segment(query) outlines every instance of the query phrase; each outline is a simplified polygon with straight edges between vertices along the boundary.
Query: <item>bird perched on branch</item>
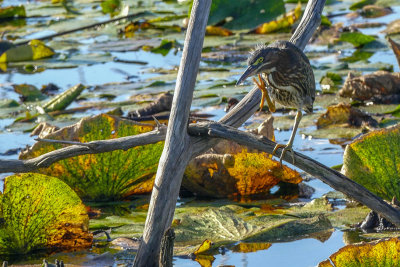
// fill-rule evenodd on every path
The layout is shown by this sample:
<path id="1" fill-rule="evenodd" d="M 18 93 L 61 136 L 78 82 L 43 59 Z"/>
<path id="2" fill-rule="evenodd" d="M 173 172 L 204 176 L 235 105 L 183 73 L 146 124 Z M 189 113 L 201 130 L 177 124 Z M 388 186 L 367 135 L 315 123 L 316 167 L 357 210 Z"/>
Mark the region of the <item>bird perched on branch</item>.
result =
<path id="1" fill-rule="evenodd" d="M 248 67 L 238 81 L 237 85 L 241 84 L 246 78 L 258 74 L 259 82 L 253 78 L 254 81 L 262 92 L 262 99 L 260 105 L 261 109 L 264 104 L 264 99 L 266 99 L 271 112 L 275 112 L 275 102 L 287 107 L 297 108 L 297 112 L 293 129 L 289 142 L 285 145 L 277 144 L 274 149 L 272 155 L 274 155 L 277 149 L 283 147 L 279 162 L 282 164 L 282 159 L 286 152 L 290 151 L 294 162 L 294 153 L 292 147 L 294 138 L 299 124 L 302 117 L 302 108 L 308 113 L 313 113 L 313 103 L 315 99 L 315 81 L 313 71 L 308 59 L 302 51 L 289 41 L 277 41 L 267 46 L 263 45 L 257 47 L 251 54 L 248 60 Z M 268 86 L 264 83 L 267 82 Z"/>

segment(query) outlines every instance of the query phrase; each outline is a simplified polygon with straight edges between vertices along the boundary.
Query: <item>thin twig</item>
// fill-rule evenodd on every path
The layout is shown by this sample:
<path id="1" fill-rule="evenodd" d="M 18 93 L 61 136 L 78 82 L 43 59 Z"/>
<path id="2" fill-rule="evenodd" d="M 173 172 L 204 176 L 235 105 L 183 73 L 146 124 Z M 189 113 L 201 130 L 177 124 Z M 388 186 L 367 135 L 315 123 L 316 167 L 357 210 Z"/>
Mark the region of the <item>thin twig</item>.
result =
<path id="1" fill-rule="evenodd" d="M 90 147 L 92 146 L 88 143 L 83 143 L 75 141 L 62 140 L 46 139 L 38 138 L 33 139 L 36 141 L 42 142 L 55 143 L 66 144 L 73 145 L 77 145 Z"/>
<path id="2" fill-rule="evenodd" d="M 130 14 L 125 16 L 115 18 L 101 22 L 99 22 L 84 26 L 68 30 L 62 32 L 49 35 L 42 37 L 36 38 L 34 39 L 41 40 L 45 40 L 64 35 L 84 30 L 102 25 L 114 22 L 125 19 L 132 19 L 138 17 L 149 15 L 153 14 L 151 13 L 146 11 L 144 12 L 139 12 L 134 14 Z M 28 44 L 31 40 L 25 40 L 27 41 L 18 42 L 14 45 L 20 46 L 18 45 L 24 45 Z"/>

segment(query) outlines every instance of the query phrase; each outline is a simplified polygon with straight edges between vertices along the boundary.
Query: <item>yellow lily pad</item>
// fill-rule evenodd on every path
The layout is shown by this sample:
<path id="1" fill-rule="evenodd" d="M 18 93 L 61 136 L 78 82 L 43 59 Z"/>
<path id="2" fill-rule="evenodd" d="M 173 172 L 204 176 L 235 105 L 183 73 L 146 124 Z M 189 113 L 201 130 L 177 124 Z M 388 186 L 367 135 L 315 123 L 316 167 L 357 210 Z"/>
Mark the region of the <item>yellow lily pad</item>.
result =
<path id="1" fill-rule="evenodd" d="M 261 25 L 254 30 L 256 34 L 265 34 L 275 32 L 284 29 L 290 28 L 300 17 L 302 13 L 301 9 L 301 5 L 300 1 L 296 7 L 296 8 L 285 14 L 282 18 L 265 23 Z"/>
<path id="2" fill-rule="evenodd" d="M 207 239 L 203 241 L 203 242 L 194 253 L 195 254 L 197 255 L 209 250 L 211 248 L 213 244 L 210 240 Z"/>
<path id="3" fill-rule="evenodd" d="M 28 45 L 23 45 L 11 48 L 4 52 L 0 57 L 0 63 L 12 62 L 25 61 L 35 60 L 50 57 L 54 55 L 55 53 L 53 49 L 45 45 L 42 41 L 38 40 L 31 40 Z"/>
<path id="4" fill-rule="evenodd" d="M 24 254 L 37 249 L 72 249 L 92 246 L 92 235 L 88 232 L 89 220 L 85 207 L 78 196 L 67 184 L 56 178 L 47 176 L 41 174 L 27 173 L 25 174 L 8 176 L 5 180 L 4 191 L 0 196 L 0 215 L 2 222 L 0 229 L 0 253 L 15 254 Z"/>
<path id="5" fill-rule="evenodd" d="M 345 246 L 335 253 L 330 256 L 328 260 L 321 262 L 317 267 L 373 267 L 377 266 L 384 267 L 400 266 L 400 241 L 396 237 L 388 240 L 382 240 L 369 243 L 364 243 Z"/>

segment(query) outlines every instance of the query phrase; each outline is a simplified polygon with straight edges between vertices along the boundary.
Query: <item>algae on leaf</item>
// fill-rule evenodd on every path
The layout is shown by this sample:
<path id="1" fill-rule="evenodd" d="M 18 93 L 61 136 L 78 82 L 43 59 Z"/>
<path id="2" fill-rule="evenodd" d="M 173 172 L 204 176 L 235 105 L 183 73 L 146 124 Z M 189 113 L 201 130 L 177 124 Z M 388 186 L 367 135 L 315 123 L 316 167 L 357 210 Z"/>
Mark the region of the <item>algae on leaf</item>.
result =
<path id="1" fill-rule="evenodd" d="M 364 243 L 353 245 L 349 245 L 342 248 L 338 251 L 330 256 L 329 258 L 318 265 L 320 267 L 373 267 L 377 266 L 384 267 L 400 266 L 400 259 L 399 255 L 400 251 L 400 241 L 396 238 L 391 238 L 393 239 L 382 240 L 369 243 Z"/>
<path id="2" fill-rule="evenodd" d="M 39 172 L 60 178 L 64 181 L 85 200 L 94 200 L 105 201 L 122 199 L 132 194 L 138 193 L 146 193 L 151 192 L 159 158 L 164 144 L 160 141 L 159 143 L 135 147 L 126 151 L 118 150 L 105 153 L 84 155 L 59 161 L 48 168 L 40 169 Z M 63 128 L 46 136 L 47 139 L 68 140 L 83 142 L 116 138 L 139 134 L 153 130 L 154 126 L 141 124 L 104 114 L 92 117 L 88 117 L 83 119 L 75 125 Z M 35 157 L 65 146 L 60 144 L 42 142 L 38 142 L 28 151 L 22 154 L 21 158 L 26 159 Z"/>
<path id="3" fill-rule="evenodd" d="M 56 178 L 47 176 L 41 174 L 28 173 L 24 174 L 10 176 L 5 179 L 4 190 L 3 194 L 0 194 L 0 217 L 2 222 L 0 226 L 0 254 L 25 254 L 37 249 L 57 249 L 55 248 L 70 249 L 91 246 L 92 240 L 92 235 L 88 232 L 89 220 L 85 207 L 78 196 L 71 189 L 68 185 Z"/>
<path id="4" fill-rule="evenodd" d="M 357 139 L 346 147 L 344 154 L 344 162 L 342 171 L 347 176 L 365 187 L 372 192 L 385 199 L 391 200 L 394 195 L 399 199 L 400 195 L 400 123 L 398 125 L 368 133 Z"/>

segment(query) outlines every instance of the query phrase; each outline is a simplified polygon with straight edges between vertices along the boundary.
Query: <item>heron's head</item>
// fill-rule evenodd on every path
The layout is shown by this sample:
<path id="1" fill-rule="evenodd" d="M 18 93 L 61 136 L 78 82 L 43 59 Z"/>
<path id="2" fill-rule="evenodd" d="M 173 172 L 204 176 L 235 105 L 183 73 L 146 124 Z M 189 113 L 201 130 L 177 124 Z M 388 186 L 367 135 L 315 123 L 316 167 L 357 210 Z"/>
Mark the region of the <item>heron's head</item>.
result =
<path id="1" fill-rule="evenodd" d="M 275 65 L 279 59 L 279 56 L 277 52 L 277 48 L 273 47 L 269 47 L 265 45 L 260 45 L 262 46 L 257 46 L 255 50 L 251 52 L 247 62 L 248 67 L 239 79 L 236 84 L 237 85 L 241 84 L 245 80 L 249 77 L 258 74 L 262 72 L 268 73 L 272 71 Z"/>

